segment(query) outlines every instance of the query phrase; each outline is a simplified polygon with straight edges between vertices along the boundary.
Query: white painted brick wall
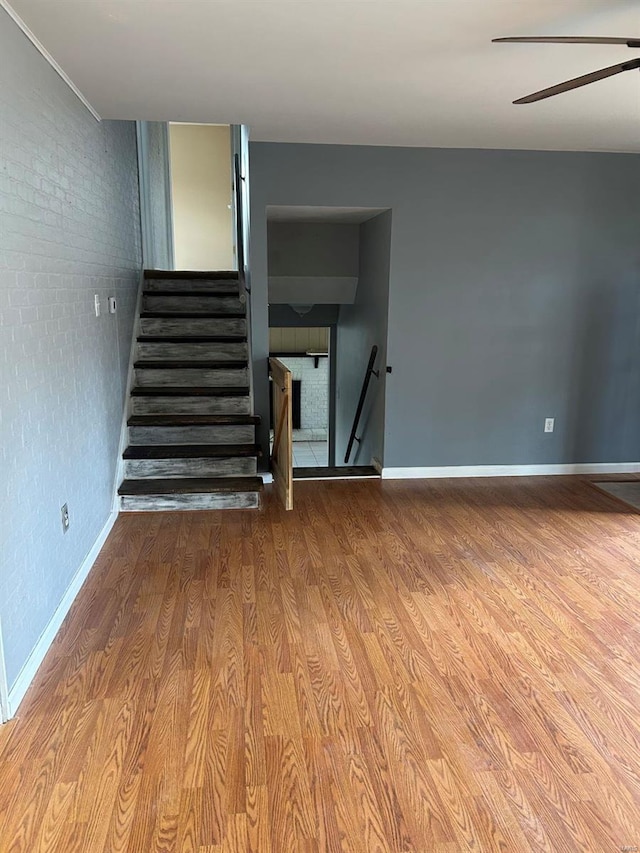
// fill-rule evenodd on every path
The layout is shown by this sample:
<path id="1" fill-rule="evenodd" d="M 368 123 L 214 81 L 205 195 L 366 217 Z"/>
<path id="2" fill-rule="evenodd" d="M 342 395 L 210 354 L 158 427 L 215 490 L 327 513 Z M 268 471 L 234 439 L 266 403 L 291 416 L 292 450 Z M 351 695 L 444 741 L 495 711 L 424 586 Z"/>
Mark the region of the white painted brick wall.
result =
<path id="1" fill-rule="evenodd" d="M 140 248 L 135 129 L 133 123 L 96 121 L 4 12 L 0 9 L 0 428 L 0 608 L 9 685 L 17 675 L 109 516 L 140 265 Z M 60 506 L 69 503 L 71 528 L 62 535 Z M 98 293 L 104 306 L 101 318 L 94 317 L 93 294 Z M 107 314 L 107 296 L 118 298 L 118 315 Z"/>
<path id="2" fill-rule="evenodd" d="M 314 359 L 310 357 L 301 357 L 285 355 L 277 356 L 292 372 L 292 379 L 301 380 L 301 426 L 302 430 L 327 429 L 328 425 L 328 385 L 329 381 L 328 372 L 328 358 L 319 358 L 318 367 L 314 368 Z"/>

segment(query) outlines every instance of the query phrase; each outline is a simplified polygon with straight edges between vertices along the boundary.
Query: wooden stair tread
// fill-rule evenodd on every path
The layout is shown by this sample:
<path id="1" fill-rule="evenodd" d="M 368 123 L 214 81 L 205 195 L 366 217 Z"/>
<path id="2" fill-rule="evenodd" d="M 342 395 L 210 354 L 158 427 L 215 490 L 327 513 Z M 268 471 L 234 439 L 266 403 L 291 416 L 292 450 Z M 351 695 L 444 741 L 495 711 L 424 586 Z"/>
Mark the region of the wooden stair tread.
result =
<path id="1" fill-rule="evenodd" d="M 140 313 L 140 318 L 145 319 L 246 319 L 246 312 L 184 312 L 160 310 L 151 310 L 145 309 Z"/>
<path id="2" fill-rule="evenodd" d="M 159 280 L 163 279 L 206 280 L 230 280 L 239 281 L 239 271 L 228 271 L 224 270 L 210 271 L 169 270 L 162 270 L 144 269 L 144 279 L 155 279 Z"/>
<path id="3" fill-rule="evenodd" d="M 124 480 L 118 489 L 118 495 L 131 496 L 187 494 L 203 494 L 221 492 L 258 492 L 263 490 L 263 480 L 259 477 L 231 477 L 227 478 L 188 478 L 140 479 Z"/>
<path id="4" fill-rule="evenodd" d="M 240 444 L 218 445 L 213 444 L 195 445 L 184 445 L 173 444 L 169 445 L 131 445 L 124 450 L 123 459 L 141 459 L 145 460 L 174 459 L 187 459 L 245 457 L 256 457 L 261 456 L 260 446 L 256 444 Z"/>
<path id="5" fill-rule="evenodd" d="M 222 335 L 178 335 L 164 334 L 162 335 L 141 335 L 136 338 L 139 343 L 183 343 L 187 344 L 196 343 L 247 343 L 247 335 L 230 335 L 226 336 Z"/>
<path id="6" fill-rule="evenodd" d="M 123 511 L 152 511 L 254 509 L 260 506 L 259 493 L 263 487 L 262 479 L 254 475 L 262 450 L 255 442 L 255 427 L 261 419 L 249 413 L 249 405 L 247 311 L 240 293 L 240 275 L 235 271 L 145 270 L 137 350 L 133 363 L 139 383 L 129 391 L 136 412 L 126 420 L 133 440 L 143 440 L 143 444 L 132 444 L 123 451 L 128 477 L 121 483 L 118 492 Z M 193 370 L 212 371 L 198 376 Z"/>
<path id="7" fill-rule="evenodd" d="M 192 396 L 199 397 L 203 396 L 222 397 L 249 396 L 249 386 L 221 386 L 217 387 L 187 386 L 137 386 L 131 389 L 131 396 L 166 396 L 170 397 L 175 396 Z"/>
<path id="8" fill-rule="evenodd" d="M 146 415 L 131 415 L 126 424 L 131 427 L 151 427 L 158 426 L 162 427 L 181 426 L 231 426 L 256 425 L 260 423 L 260 417 L 256 415 L 242 414 L 150 414 Z"/>
<path id="9" fill-rule="evenodd" d="M 240 369 L 247 368 L 248 364 L 248 360 L 200 360 L 188 359 L 176 360 L 154 359 L 142 359 L 134 362 L 134 368 L 139 369 Z"/>
<path id="10" fill-rule="evenodd" d="M 143 289 L 143 296 L 174 297 L 193 297 L 216 298 L 233 298 L 237 300 L 239 295 L 237 290 L 222 291 L 202 290 L 186 290 L 188 289 L 177 290 L 157 289 L 159 290 L 147 289 Z"/>

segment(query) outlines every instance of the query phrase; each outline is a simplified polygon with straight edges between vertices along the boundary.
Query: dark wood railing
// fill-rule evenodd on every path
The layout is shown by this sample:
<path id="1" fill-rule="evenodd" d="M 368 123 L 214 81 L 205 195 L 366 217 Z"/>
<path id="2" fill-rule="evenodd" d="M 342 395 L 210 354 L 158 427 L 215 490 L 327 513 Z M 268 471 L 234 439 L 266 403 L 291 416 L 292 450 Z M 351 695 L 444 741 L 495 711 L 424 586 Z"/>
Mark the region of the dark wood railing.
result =
<path id="1" fill-rule="evenodd" d="M 360 443 L 362 439 L 356 435 L 364 405 L 370 381 L 372 375 L 379 377 L 379 371 L 374 370 L 374 366 L 378 351 L 378 347 L 374 345 L 371 350 L 369 359 L 360 395 L 344 459 L 344 465 L 348 464 L 354 441 Z"/>

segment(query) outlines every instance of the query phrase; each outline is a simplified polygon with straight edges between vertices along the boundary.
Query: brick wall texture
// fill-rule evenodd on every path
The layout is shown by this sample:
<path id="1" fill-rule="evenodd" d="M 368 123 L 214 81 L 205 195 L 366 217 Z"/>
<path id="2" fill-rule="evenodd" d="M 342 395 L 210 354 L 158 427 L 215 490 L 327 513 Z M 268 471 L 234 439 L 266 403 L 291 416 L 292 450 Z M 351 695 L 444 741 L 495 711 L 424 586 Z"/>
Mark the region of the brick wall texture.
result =
<path id="1" fill-rule="evenodd" d="M 318 367 L 314 367 L 314 358 L 307 356 L 298 357 L 287 355 L 279 355 L 279 359 L 292 371 L 292 379 L 301 380 L 301 426 L 302 430 L 327 429 L 328 425 L 328 395 L 329 391 L 328 358 L 319 358 Z"/>
<path id="2" fill-rule="evenodd" d="M 135 125 L 127 122 L 97 121 L 0 8 L 0 431 L 0 612 L 9 685 L 13 683 L 109 516 L 112 497 L 141 258 Z M 60 506 L 67 502 L 72 523 L 66 535 L 62 532 Z M 117 297 L 118 313 L 108 314 L 107 297 Z M 94 294 L 99 294 L 102 305 L 101 317 L 94 314 Z"/>

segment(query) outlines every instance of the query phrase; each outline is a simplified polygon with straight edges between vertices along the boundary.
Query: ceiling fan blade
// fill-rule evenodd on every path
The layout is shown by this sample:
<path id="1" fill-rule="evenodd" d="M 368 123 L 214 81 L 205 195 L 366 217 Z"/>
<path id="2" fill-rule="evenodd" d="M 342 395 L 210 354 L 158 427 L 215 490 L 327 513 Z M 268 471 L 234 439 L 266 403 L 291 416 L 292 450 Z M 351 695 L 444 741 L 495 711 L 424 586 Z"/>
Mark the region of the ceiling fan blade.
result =
<path id="1" fill-rule="evenodd" d="M 569 91 L 626 71 L 640 68 L 640 58 L 639 58 L 605 68 L 564 82 L 537 92 L 519 99 L 513 102 L 515 104 L 525 104 L 534 102 L 565 92 Z"/>
<path id="2" fill-rule="evenodd" d="M 560 43 L 583 44 L 622 44 L 632 47 L 640 47 L 640 38 L 604 37 L 562 36 L 533 36 L 531 37 L 505 37 L 492 39 L 492 42 L 497 43 Z"/>

